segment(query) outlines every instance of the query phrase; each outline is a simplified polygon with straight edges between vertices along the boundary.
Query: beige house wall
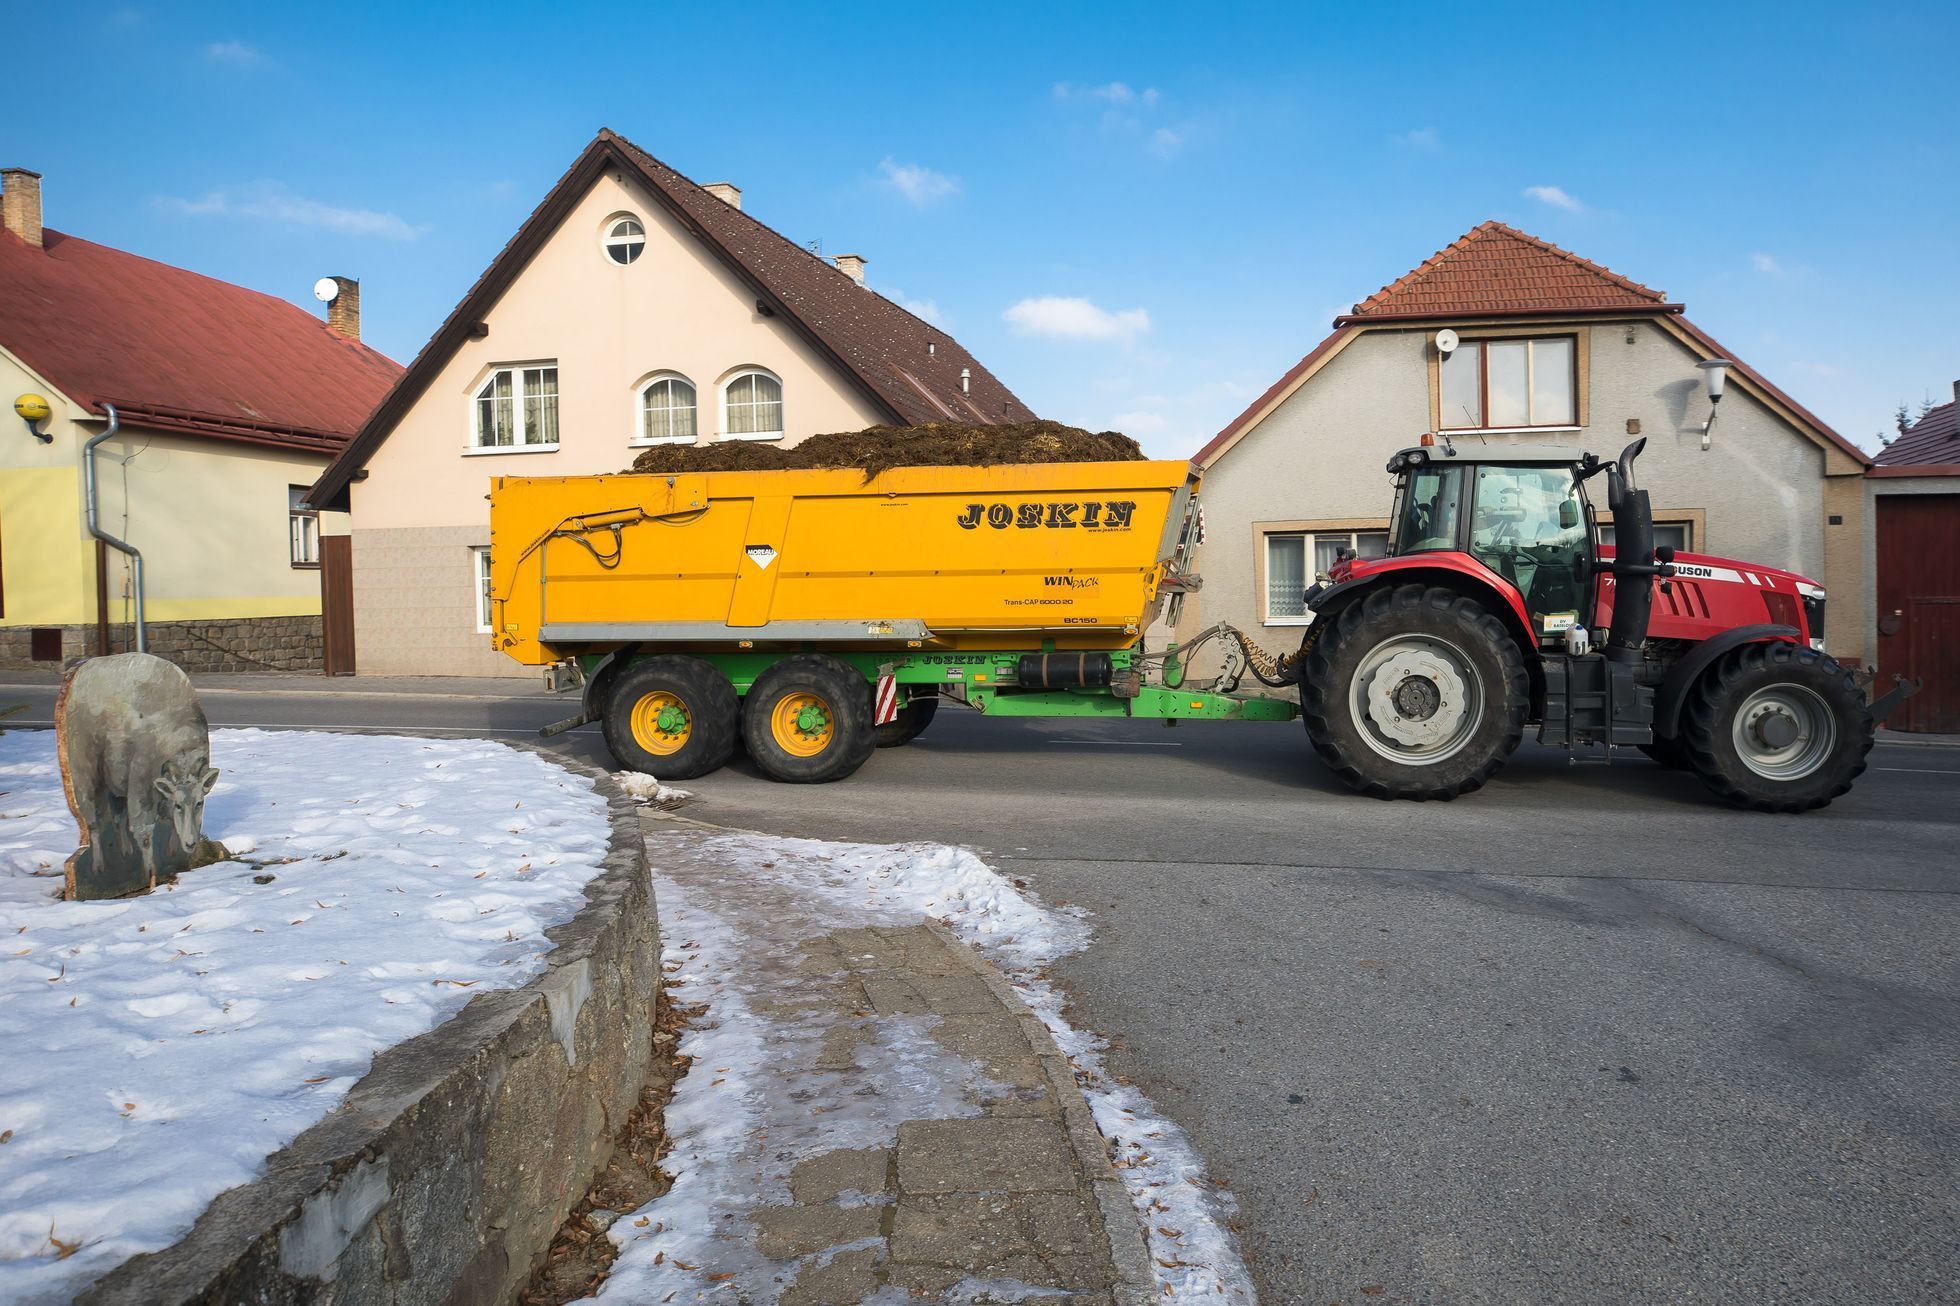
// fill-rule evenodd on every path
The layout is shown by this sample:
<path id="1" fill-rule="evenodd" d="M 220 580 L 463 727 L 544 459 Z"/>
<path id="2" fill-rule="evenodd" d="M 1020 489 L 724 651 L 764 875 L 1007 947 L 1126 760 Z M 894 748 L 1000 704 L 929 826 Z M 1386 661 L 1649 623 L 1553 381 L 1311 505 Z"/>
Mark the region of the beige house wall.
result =
<path id="1" fill-rule="evenodd" d="M 317 615 L 320 611 L 319 572 L 290 565 L 289 486 L 310 486 L 327 463 L 322 455 L 126 428 L 96 449 L 100 521 L 104 529 L 142 551 L 147 620 L 158 622 Z M 51 444 L 33 440 L 18 426 L 0 445 L 0 576 L 6 608 L 0 626 L 82 625 L 96 620 L 95 546 L 86 529 L 82 446 L 103 428 L 103 419 L 84 410 L 6 352 L 0 350 L 0 397 L 10 411 L 14 397 L 30 391 L 47 397 L 55 413 L 41 428 L 54 437 Z M 112 550 L 107 578 L 112 623 L 133 616 L 129 561 Z"/>
<path id="2" fill-rule="evenodd" d="M 722 437 L 720 385 L 734 373 L 758 366 L 781 378 L 786 445 L 820 432 L 857 429 L 884 419 L 880 411 L 780 318 L 759 315 L 754 292 L 710 254 L 636 184 L 609 175 L 593 188 L 486 315 L 487 335 L 464 344 L 369 460 L 366 478 L 350 486 L 355 565 L 357 663 L 361 673 L 412 673 L 529 674 L 489 647 L 445 596 L 472 581 L 465 535 L 432 535 L 429 528 L 471 528 L 487 539 L 489 481 L 500 475 L 574 475 L 620 471 L 637 455 L 638 390 L 654 373 L 680 373 L 696 385 L 698 442 Z M 496 367 L 550 360 L 558 367 L 560 444 L 555 451 L 473 452 L 472 397 Z M 614 217 L 631 214 L 646 227 L 647 244 L 639 259 L 622 267 L 605 256 L 601 239 Z"/>
<path id="3" fill-rule="evenodd" d="M 1580 426 L 1490 439 L 1578 445 L 1610 458 L 1632 439 L 1629 422 L 1648 440 L 1637 471 L 1660 519 L 1687 519 L 1697 526 L 1693 548 L 1801 572 L 1827 585 L 1834 610 L 1849 614 L 1868 606 L 1864 514 L 1858 476 L 1826 476 L 1827 453 L 1783 417 L 1731 380 L 1707 452 L 1699 447 L 1709 408 L 1694 351 L 1652 319 L 1511 327 L 1507 334 L 1580 334 Z M 1219 620 L 1238 623 L 1275 651 L 1298 647 L 1301 626 L 1267 622 L 1256 585 L 1263 574 L 1263 536 L 1302 521 L 1386 522 L 1393 491 L 1384 463 L 1432 428 L 1433 327 L 1362 331 L 1213 464 L 1201 487 L 1209 534 L 1198 564 L 1206 585 L 1178 627 L 1184 635 Z M 1831 651 L 1844 659 L 1869 660 L 1869 626 L 1849 619 L 1827 623 Z M 1832 512 L 1846 518 L 1842 526 L 1826 525 Z"/>

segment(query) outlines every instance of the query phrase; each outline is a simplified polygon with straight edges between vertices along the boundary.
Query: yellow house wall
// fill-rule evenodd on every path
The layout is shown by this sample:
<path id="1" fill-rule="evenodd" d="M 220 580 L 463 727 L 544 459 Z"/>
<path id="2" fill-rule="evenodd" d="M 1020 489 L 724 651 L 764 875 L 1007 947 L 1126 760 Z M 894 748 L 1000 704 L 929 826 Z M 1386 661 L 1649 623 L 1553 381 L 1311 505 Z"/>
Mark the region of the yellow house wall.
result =
<path id="1" fill-rule="evenodd" d="M 97 449 L 100 523 L 143 553 L 148 621 L 315 615 L 320 611 L 319 572 L 290 565 L 288 485 L 310 486 L 326 463 L 320 455 L 127 428 Z M 82 446 L 101 426 L 101 419 L 88 413 L 4 350 L 0 351 L 0 531 L 0 580 L 5 586 L 4 626 L 78 625 L 95 621 L 95 547 L 86 530 Z M 14 398 L 29 391 L 47 397 L 55 413 L 41 428 L 54 437 L 50 444 L 31 439 L 11 411 Z M 125 621 L 133 615 L 127 558 L 109 553 L 110 620 Z M 327 516 L 322 532 L 335 528 Z"/>

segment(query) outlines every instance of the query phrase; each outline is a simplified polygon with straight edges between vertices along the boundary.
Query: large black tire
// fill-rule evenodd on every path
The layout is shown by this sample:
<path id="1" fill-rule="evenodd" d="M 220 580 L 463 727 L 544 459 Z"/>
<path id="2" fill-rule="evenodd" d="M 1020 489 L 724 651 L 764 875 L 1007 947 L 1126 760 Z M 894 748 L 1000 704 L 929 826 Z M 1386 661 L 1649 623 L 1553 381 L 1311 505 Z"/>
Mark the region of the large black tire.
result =
<path id="1" fill-rule="evenodd" d="M 938 696 L 915 697 L 905 705 L 893 721 L 875 727 L 875 747 L 880 748 L 900 746 L 918 737 L 935 718 L 939 705 Z"/>
<path id="2" fill-rule="evenodd" d="M 722 768 L 735 750 L 740 711 L 739 700 L 730 682 L 710 664 L 691 657 L 664 655 L 641 659 L 611 677 L 599 718 L 609 750 L 623 769 L 647 773 L 663 780 L 686 780 Z"/>
<path id="3" fill-rule="evenodd" d="M 861 767 L 875 749 L 871 685 L 862 674 L 833 656 L 801 653 L 776 663 L 759 676 L 746 697 L 742 718 L 743 737 L 751 758 L 769 778 L 788 783 L 824 783 L 845 778 Z"/>
<path id="4" fill-rule="evenodd" d="M 1824 806 L 1847 791 L 1866 765 L 1875 730 L 1862 694 L 1849 670 L 1819 651 L 1785 642 L 1747 644 L 1723 658 L 1701 676 L 1685 702 L 1679 737 L 1694 773 L 1711 791 L 1733 805 L 1759 811 L 1796 813 Z"/>
<path id="5" fill-rule="evenodd" d="M 1519 648 L 1504 625 L 1477 602 L 1442 588 L 1411 584 L 1381 588 L 1343 609 L 1313 644 L 1301 688 L 1303 719 L 1315 749 L 1338 777 L 1359 792 L 1383 799 L 1447 800 L 1481 787 L 1519 746 L 1530 703 L 1529 681 Z"/>

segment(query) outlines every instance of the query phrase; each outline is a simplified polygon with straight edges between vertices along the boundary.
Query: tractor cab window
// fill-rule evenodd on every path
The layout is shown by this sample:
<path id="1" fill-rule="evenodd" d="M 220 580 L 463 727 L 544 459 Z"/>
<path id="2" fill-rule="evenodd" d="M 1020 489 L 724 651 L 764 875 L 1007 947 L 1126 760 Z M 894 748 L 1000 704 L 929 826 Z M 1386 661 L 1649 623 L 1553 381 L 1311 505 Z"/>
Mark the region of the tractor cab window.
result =
<path id="1" fill-rule="evenodd" d="M 1484 463 L 1476 468 L 1469 552 L 1519 589 L 1528 611 L 1543 630 L 1564 629 L 1563 625 L 1544 621 L 1548 617 L 1578 616 L 1584 605 L 1590 543 L 1583 497 L 1571 469 L 1565 466 L 1511 466 Z"/>
<path id="2" fill-rule="evenodd" d="M 1411 468 L 1401 474 L 1396 512 L 1392 524 L 1389 554 L 1396 556 L 1426 551 L 1456 550 L 1464 468 L 1460 465 L 1439 465 L 1431 463 Z"/>

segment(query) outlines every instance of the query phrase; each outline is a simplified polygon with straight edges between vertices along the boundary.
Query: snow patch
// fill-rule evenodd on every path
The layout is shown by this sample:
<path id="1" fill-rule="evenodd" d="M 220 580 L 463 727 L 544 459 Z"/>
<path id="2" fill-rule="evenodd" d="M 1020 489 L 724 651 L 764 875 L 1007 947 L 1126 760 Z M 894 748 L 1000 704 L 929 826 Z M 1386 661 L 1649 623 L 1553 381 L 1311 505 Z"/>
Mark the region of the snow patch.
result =
<path id="1" fill-rule="evenodd" d="M 614 774 L 613 780 L 627 796 L 640 803 L 667 806 L 676 805 L 693 797 L 692 792 L 665 784 L 655 777 L 644 773 L 622 771 Z"/>
<path id="2" fill-rule="evenodd" d="M 381 1050 L 437 1026 L 483 990 L 521 986 L 545 968 L 546 929 L 575 915 L 608 850 L 607 805 L 592 783 L 536 756 L 487 741 L 227 730 L 212 733 L 212 758 L 222 775 L 206 806 L 206 831 L 235 854 L 142 897 L 90 904 L 60 901 L 63 863 L 78 839 L 62 790 L 51 731 L 0 735 L 0 1049 L 0 1302 L 64 1302 L 126 1258 L 175 1242 L 219 1192 L 259 1176 L 265 1158 L 334 1108 Z"/>

